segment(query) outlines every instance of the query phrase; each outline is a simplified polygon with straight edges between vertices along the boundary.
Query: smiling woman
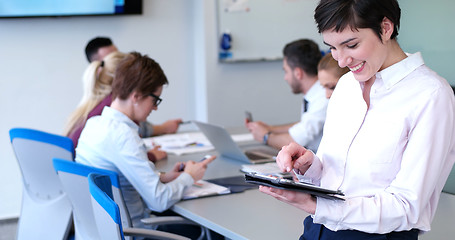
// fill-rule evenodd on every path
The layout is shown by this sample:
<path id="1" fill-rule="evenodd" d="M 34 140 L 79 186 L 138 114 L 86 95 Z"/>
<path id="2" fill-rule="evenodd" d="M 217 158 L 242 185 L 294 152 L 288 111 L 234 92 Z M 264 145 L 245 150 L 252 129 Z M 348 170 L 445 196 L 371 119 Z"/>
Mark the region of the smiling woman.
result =
<path id="1" fill-rule="evenodd" d="M 401 12 L 397 0 L 321 0 L 314 13 L 318 29 L 340 67 L 349 67 L 350 71 L 340 79 L 329 103 L 322 141 L 316 155 L 300 146 L 293 144 L 283 147 L 277 157 L 277 163 L 283 171 L 295 170 L 299 178 L 319 183 L 321 187 L 344 191 L 346 201 L 334 201 L 312 197 L 306 194 L 261 187 L 261 191 L 314 215 L 305 219 L 303 239 L 378 239 L 379 234 L 388 239 L 417 239 L 419 232 L 429 231 L 438 203 L 441 191 L 455 161 L 455 100 L 453 92 L 448 82 L 425 65 L 420 53 L 405 54 L 396 40 L 400 23 Z"/>

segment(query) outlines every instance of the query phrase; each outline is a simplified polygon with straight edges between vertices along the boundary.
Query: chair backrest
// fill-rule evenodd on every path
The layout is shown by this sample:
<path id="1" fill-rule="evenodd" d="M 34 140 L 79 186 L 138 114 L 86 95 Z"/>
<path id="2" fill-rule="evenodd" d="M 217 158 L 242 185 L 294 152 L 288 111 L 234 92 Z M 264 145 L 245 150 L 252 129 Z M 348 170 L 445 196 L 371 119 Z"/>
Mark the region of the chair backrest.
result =
<path id="1" fill-rule="evenodd" d="M 52 158 L 58 158 L 73 161 L 74 157 L 73 150 L 73 144 L 70 138 L 52 134 L 36 130 L 21 128 L 14 128 L 9 131 L 12 145 L 22 173 L 22 177 L 25 189 L 35 201 L 49 201 L 61 197 L 64 193 L 57 175 L 54 170 L 52 163 Z"/>
<path id="2" fill-rule="evenodd" d="M 117 204 L 122 206 L 120 210 L 123 227 L 131 227 L 131 222 L 122 196 L 117 173 L 112 171 L 93 167 L 75 162 L 71 162 L 60 159 L 54 159 L 53 161 L 54 167 L 57 172 L 64 189 L 68 196 L 73 206 L 73 216 L 75 227 L 76 240 L 83 239 L 99 239 L 98 232 L 96 228 L 95 219 L 93 215 L 91 198 L 89 189 L 88 176 L 91 173 L 97 173 L 109 176 L 112 184 L 111 189 L 113 194 L 113 198 Z"/>
<path id="3" fill-rule="evenodd" d="M 72 223 L 72 209 L 71 204 L 59 181 L 58 177 L 53 168 L 52 159 L 57 157 L 68 161 L 72 161 L 74 157 L 72 140 L 66 137 L 52 134 L 36 130 L 21 128 L 14 128 L 9 131 L 12 146 L 22 174 L 23 184 L 23 189 L 21 211 L 17 231 L 17 239 L 32 239 L 38 237 L 45 239 L 64 239 L 68 236 Z"/>
<path id="4" fill-rule="evenodd" d="M 94 216 L 95 216 L 96 224 L 100 237 L 99 239 L 106 240 L 117 240 L 124 239 L 119 208 L 117 204 L 113 201 L 112 196 L 110 176 L 94 173 L 90 173 L 88 178 L 90 194 L 91 194 L 92 207 Z"/>

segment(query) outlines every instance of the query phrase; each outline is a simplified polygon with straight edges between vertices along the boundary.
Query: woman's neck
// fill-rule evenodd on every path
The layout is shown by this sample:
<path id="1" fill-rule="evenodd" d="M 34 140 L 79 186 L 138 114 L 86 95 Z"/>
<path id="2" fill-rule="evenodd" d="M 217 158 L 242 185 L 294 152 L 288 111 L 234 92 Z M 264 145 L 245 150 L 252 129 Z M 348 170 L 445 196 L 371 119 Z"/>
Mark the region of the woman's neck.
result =
<path id="1" fill-rule="evenodd" d="M 398 43 L 394 38 L 393 40 L 391 40 L 387 43 L 388 45 L 387 49 L 388 53 L 387 57 L 382 66 L 379 70 L 380 71 L 391 66 L 392 65 L 401 61 L 407 57 L 406 53 L 402 50 Z"/>
<path id="2" fill-rule="evenodd" d="M 118 98 L 117 98 L 113 100 L 110 107 L 124 114 L 129 118 L 132 120 L 133 120 L 133 116 L 132 107 L 129 105 L 133 104 L 128 99 L 126 100 L 121 100 Z"/>

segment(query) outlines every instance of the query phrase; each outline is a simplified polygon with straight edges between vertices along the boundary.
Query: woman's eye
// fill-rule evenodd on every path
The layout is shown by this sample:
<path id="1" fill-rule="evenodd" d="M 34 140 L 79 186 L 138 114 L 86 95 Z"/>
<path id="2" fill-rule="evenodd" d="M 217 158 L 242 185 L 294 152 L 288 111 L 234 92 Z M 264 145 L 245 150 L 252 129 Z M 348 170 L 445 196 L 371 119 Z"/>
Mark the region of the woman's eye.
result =
<path id="1" fill-rule="evenodd" d="M 358 43 L 351 45 L 347 45 L 348 48 L 353 48 L 357 47 Z"/>

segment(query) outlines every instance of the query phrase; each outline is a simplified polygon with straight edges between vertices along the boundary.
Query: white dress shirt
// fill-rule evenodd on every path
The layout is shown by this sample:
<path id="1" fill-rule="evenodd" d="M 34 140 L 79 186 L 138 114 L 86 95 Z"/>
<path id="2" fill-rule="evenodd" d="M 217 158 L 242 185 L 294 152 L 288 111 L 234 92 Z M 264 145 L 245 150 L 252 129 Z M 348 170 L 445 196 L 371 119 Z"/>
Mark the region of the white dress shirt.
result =
<path id="1" fill-rule="evenodd" d="M 138 125 L 122 113 L 109 107 L 105 107 L 101 115 L 90 118 L 86 124 L 79 139 L 78 145 L 76 149 L 76 162 L 92 166 L 117 172 L 119 176 L 122 193 L 133 223 L 134 227 L 144 227 L 140 221 L 146 214 L 145 204 L 152 210 L 160 212 L 165 210 L 181 199 L 185 188 L 193 184 L 193 179 L 188 173 L 182 173 L 178 178 L 171 182 L 165 184 L 160 181 L 159 173 L 155 168 L 154 164 L 148 160 L 146 148 L 138 133 Z"/>
<path id="2" fill-rule="evenodd" d="M 314 217 L 314 223 L 320 223 L 332 230 L 353 229 L 371 233 L 384 233 L 407 230 L 414 228 L 428 232 L 438 204 L 441 191 L 455 161 L 454 141 L 455 131 L 454 125 L 455 117 L 454 94 L 447 81 L 425 66 L 420 53 L 416 53 L 378 73 L 370 93 L 370 107 L 368 108 L 363 98 L 361 85 L 350 72 L 341 78 L 331 98 L 328 109 L 323 138 L 315 160 L 307 177 L 320 178 L 320 183 L 323 187 L 342 190 L 346 196 L 346 201 L 337 201 L 317 198 L 317 207 Z"/>
<path id="3" fill-rule="evenodd" d="M 306 112 L 302 111 L 301 120 L 290 128 L 288 132 L 295 142 L 311 150 L 316 151 L 321 141 L 323 128 L 326 117 L 326 115 L 328 100 L 325 96 L 325 90 L 317 80 L 313 85 L 304 97 L 304 99 L 308 101 L 308 107 Z"/>

